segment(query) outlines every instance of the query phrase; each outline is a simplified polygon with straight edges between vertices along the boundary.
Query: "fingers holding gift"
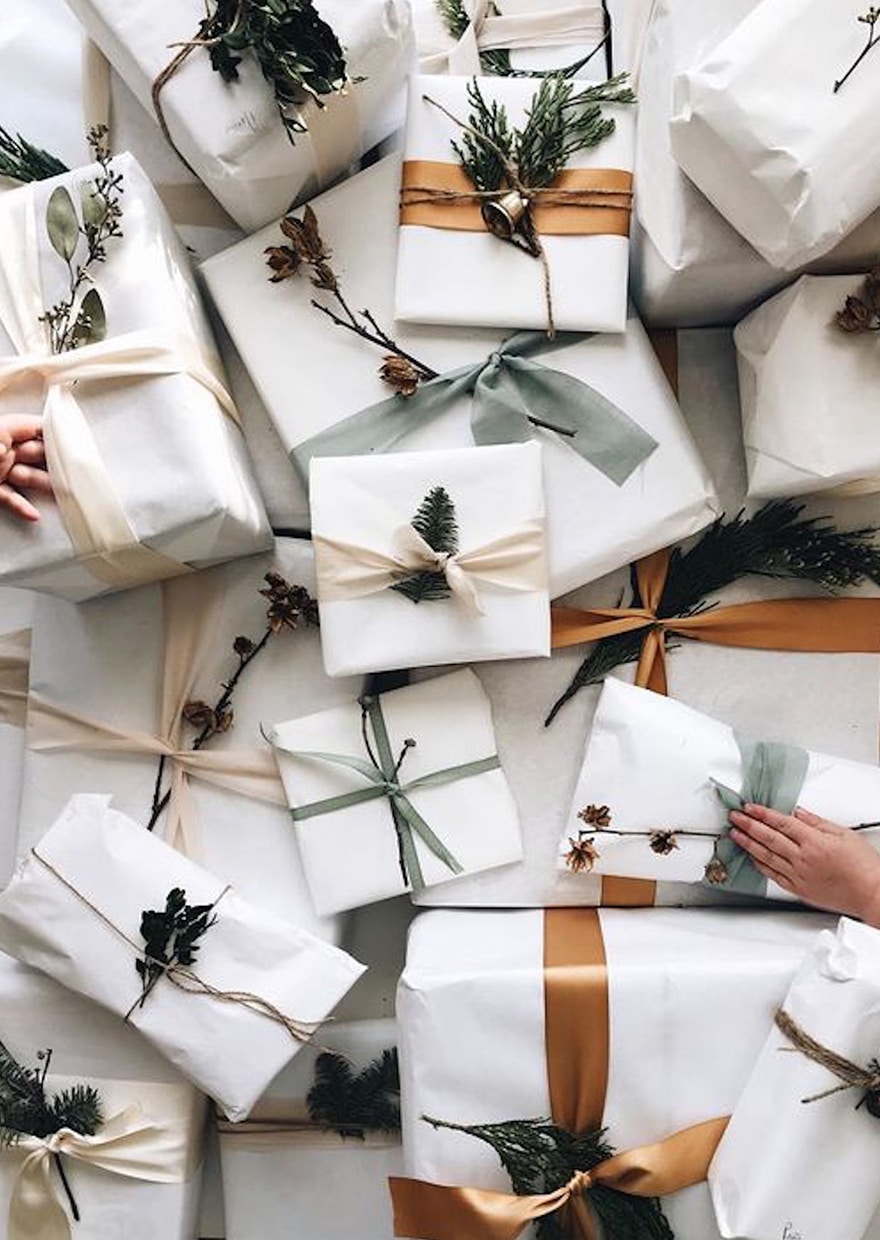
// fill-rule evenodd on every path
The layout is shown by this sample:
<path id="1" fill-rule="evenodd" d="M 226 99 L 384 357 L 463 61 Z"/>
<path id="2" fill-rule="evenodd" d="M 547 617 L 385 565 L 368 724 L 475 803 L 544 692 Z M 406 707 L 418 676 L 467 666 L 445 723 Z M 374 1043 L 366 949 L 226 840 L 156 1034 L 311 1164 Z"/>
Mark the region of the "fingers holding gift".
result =
<path id="1" fill-rule="evenodd" d="M 38 509 L 21 493 L 6 483 L 0 483 L 0 514 L 8 514 L 27 521 L 38 521 L 40 517 Z"/>
<path id="2" fill-rule="evenodd" d="M 743 849 L 757 863 L 789 878 L 793 877 L 793 866 L 797 853 L 797 846 L 780 834 L 774 835 L 771 829 L 734 811 L 730 817 L 738 824 L 730 831 L 730 837 L 736 845 Z M 758 827 L 766 833 L 763 840 L 754 832 L 753 827 Z M 779 844 L 787 851 L 776 851 Z M 739 824 L 741 819 L 745 820 L 744 825 Z"/>
<path id="3" fill-rule="evenodd" d="M 768 822 L 765 816 L 767 812 L 762 807 L 748 806 L 748 810 L 753 812 L 730 811 L 730 819 L 734 829 L 731 834 L 737 844 L 751 853 L 751 849 L 741 840 L 741 836 L 750 844 L 759 845 L 775 856 L 786 859 L 790 863 L 796 858 L 799 848 L 799 840 L 791 837 L 785 830 L 773 823 Z M 760 810 L 762 817 L 757 817 Z M 777 818 L 785 818 L 782 814 Z"/>
<path id="4" fill-rule="evenodd" d="M 17 459 L 6 479 L 6 484 L 20 491 L 34 491 L 48 495 L 52 495 L 52 486 L 46 469 L 20 463 Z"/>

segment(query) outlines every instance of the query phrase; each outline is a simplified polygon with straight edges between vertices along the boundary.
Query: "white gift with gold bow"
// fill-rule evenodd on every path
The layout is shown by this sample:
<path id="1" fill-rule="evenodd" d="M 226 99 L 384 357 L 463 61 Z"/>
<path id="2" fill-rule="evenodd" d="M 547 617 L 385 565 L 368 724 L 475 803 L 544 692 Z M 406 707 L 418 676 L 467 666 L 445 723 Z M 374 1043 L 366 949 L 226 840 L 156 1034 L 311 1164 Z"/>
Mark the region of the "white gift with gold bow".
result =
<path id="1" fill-rule="evenodd" d="M 109 806 L 110 797 L 94 794 L 74 796 L 48 832 L 20 862 L 8 888 L 0 896 L 0 949 L 123 1017 L 233 1120 L 242 1119 L 276 1073 L 299 1051 L 364 971 L 349 955 L 244 900 L 233 888 L 167 846 L 155 836 Z M 147 994 L 136 966 L 145 960 L 140 918 L 145 910 L 164 910 L 171 890 L 183 889 L 188 906 L 211 906 L 210 923 L 200 938 L 194 963 L 149 959 L 147 966 L 156 969 Z"/>
<path id="2" fill-rule="evenodd" d="M 0 363 L 0 411 L 42 413 L 48 465 L 56 500 L 37 499 L 42 519 L 35 524 L 3 518 L 0 580 L 78 599 L 188 572 L 193 568 L 261 550 L 268 545 L 268 529 L 235 410 L 227 392 L 204 314 L 180 244 L 149 182 L 131 156 L 119 156 L 113 166 L 122 176 L 122 237 L 106 241 L 106 261 L 90 268 L 106 312 L 108 338 L 53 356 L 40 315 L 68 293 L 67 267 L 50 243 L 46 228 L 47 201 L 62 186 L 78 199 L 80 186 L 93 180 L 96 166 L 9 192 L 0 199 Z"/>
<path id="3" fill-rule="evenodd" d="M 318 13 L 333 29 L 344 50 L 350 83 L 343 93 L 321 97 L 322 108 L 310 100 L 297 111 L 308 132 L 289 136 L 281 120 L 271 84 L 265 80 L 254 54 L 243 50 L 236 80 L 227 84 L 212 68 L 207 49 L 196 47 L 162 89 L 158 100 L 174 144 L 205 185 L 244 230 L 253 230 L 281 214 L 292 201 L 310 195 L 339 177 L 368 150 L 400 124 L 402 88 L 414 55 L 409 0 L 318 0 Z M 207 10 L 202 0 L 181 0 L 157 4 L 136 0 L 120 6 L 115 0 L 70 0 L 70 6 L 144 108 L 155 116 L 153 85 L 186 42 L 196 39 Z"/>
<path id="4" fill-rule="evenodd" d="M 120 1234 L 135 1240 L 192 1240 L 196 1234 L 205 1118 L 205 1099 L 138 1035 L 114 1016 L 35 971 L 0 954 L 0 1003 L 3 1043 L 24 1068 L 46 1068 L 36 1055 L 51 1048 L 47 1091 L 50 1095 L 77 1082 L 95 1087 L 101 1096 L 104 1122 L 94 1138 L 82 1138 L 68 1131 L 43 1139 L 29 1137 L 0 1151 L 0 1228 L 6 1240 L 119 1240 Z M 75 1222 L 52 1153 L 59 1153 L 81 1217 Z"/>
<path id="5" fill-rule="evenodd" d="M 233 726 L 211 738 L 197 754 L 191 748 L 200 728 L 183 723 L 180 711 L 189 700 L 214 704 L 240 663 L 232 645 L 239 634 L 257 643 L 266 632 L 269 601 L 258 593 L 267 586 L 263 575 L 272 571 L 315 594 L 313 553 L 308 541 L 281 539 L 272 555 L 244 559 L 195 576 L 144 588 L 77 607 L 60 600 L 39 599 L 35 613 L 34 666 L 19 836 L 22 852 L 37 842 L 73 794 L 85 788 L 112 792 L 115 806 L 144 826 L 150 819 L 160 760 L 165 758 L 160 790 L 172 792 L 172 801 L 158 819 L 156 833 L 226 880 L 261 907 L 326 937 L 336 938 L 339 925 L 314 915 L 283 790 L 272 753 L 260 725 L 351 702 L 360 690 L 361 680 L 331 680 L 322 671 L 318 630 L 304 619 L 272 636 L 242 676 L 232 696 Z"/>
<path id="6" fill-rule="evenodd" d="M 517 809 L 498 758 L 490 704 L 475 674 L 468 668 L 449 675 L 383 693 L 362 708 L 354 704 L 275 725 L 270 734 L 289 800 L 308 885 L 319 913 L 332 913 L 441 883 L 459 874 L 471 873 L 521 860 L 522 850 Z"/>
<path id="7" fill-rule="evenodd" d="M 308 1047 L 280 1074 L 257 1103 L 249 1119 L 240 1125 L 220 1123 L 220 1137 L 226 1240 L 252 1240 L 257 1219 L 262 1240 L 289 1240 L 291 1219 L 295 1219 L 298 1233 L 312 1240 L 391 1240 L 393 1225 L 387 1177 L 402 1174 L 400 1133 L 355 1129 L 344 1135 L 309 1119 L 306 1098 L 315 1078 L 316 1048 Z M 356 1074 L 397 1043 L 394 1020 L 374 1019 L 331 1024 L 320 1036 L 323 1047 L 347 1058 Z"/>
<path id="8" fill-rule="evenodd" d="M 530 443 L 460 450 L 313 459 L 310 472 L 310 495 L 324 666 L 330 676 L 437 664 L 549 655 L 549 604 L 544 543 L 544 509 L 540 445 Z M 423 501 L 434 488 L 443 488 L 454 506 L 459 548 L 453 555 L 434 551 L 410 523 Z M 415 602 L 393 588 L 426 571 L 443 576 L 449 596 Z"/>
<path id="9" fill-rule="evenodd" d="M 683 171 L 757 251 L 774 266 L 791 270 L 825 254 L 880 206 L 873 154 L 880 132 L 875 69 L 870 56 L 836 89 L 865 46 L 868 35 L 863 0 L 843 0 L 832 6 L 825 0 L 764 0 L 729 34 L 681 72 L 675 81 L 671 137 L 672 153 Z"/>
<path id="10" fill-rule="evenodd" d="M 5 883 L 12 872 L 17 846 L 17 832 L 21 787 L 31 639 L 30 627 L 34 599 L 26 592 L 2 588 L 0 592 L 0 770 L 3 774 L 0 784 L 0 883 Z"/>

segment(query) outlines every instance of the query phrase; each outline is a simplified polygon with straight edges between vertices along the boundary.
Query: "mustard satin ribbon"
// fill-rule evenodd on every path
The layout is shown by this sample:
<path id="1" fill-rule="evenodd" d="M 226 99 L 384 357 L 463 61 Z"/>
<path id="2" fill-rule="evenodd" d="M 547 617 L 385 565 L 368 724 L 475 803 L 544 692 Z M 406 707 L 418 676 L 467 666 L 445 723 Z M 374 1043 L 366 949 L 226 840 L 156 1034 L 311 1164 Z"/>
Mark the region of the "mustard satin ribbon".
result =
<path id="1" fill-rule="evenodd" d="M 29 630 L 20 630 L 0 636 L 0 724 L 23 727 L 26 722 L 31 634 Z"/>

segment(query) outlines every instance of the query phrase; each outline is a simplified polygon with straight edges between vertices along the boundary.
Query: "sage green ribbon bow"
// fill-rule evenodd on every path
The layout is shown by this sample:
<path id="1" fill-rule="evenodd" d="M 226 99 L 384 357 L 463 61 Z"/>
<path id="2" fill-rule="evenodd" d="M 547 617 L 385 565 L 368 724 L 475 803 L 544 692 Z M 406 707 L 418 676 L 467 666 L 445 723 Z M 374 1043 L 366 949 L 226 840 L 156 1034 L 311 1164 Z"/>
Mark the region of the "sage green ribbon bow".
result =
<path id="1" fill-rule="evenodd" d="M 426 886 L 415 843 L 415 834 L 455 876 L 464 872 L 461 865 L 413 806 L 408 794 L 422 788 L 442 785 L 501 768 L 498 754 L 423 775 L 404 784 L 400 780 L 400 770 L 408 750 L 416 746 L 416 740 L 406 739 L 398 759 L 394 759 L 379 696 L 361 698 L 363 740 L 368 758 L 314 751 L 294 750 L 278 746 L 295 757 L 314 759 L 343 766 L 360 773 L 369 782 L 366 787 L 292 808 L 293 821 L 301 821 L 384 797 L 388 799 L 391 814 L 398 840 L 399 861 L 403 881 L 416 893 Z M 368 724 L 375 742 L 375 751 L 370 741 Z"/>
<path id="2" fill-rule="evenodd" d="M 307 479 L 311 457 L 367 454 L 390 451 L 418 426 L 439 416 L 460 396 L 472 395 L 471 432 L 477 446 L 524 442 L 533 437 L 536 427 L 557 432 L 572 449 L 619 487 L 657 449 L 657 442 L 620 408 L 582 380 L 529 359 L 535 356 L 591 338 L 592 333 L 561 333 L 551 340 L 542 332 L 524 332 L 513 335 L 481 362 L 448 371 L 424 383 L 409 397 L 394 396 L 352 415 L 300 444 L 289 454 L 297 470 Z"/>
<path id="3" fill-rule="evenodd" d="M 727 810 L 740 810 L 748 803 L 766 806 L 791 815 L 798 802 L 809 764 L 809 752 L 799 747 L 775 742 L 753 741 L 736 733 L 735 737 L 742 758 L 743 784 L 739 793 L 714 780 L 715 791 Z M 727 878 L 713 885 L 745 894 L 765 896 L 768 880 L 754 867 L 751 857 L 725 834 L 717 842 L 715 852 L 727 871 Z"/>

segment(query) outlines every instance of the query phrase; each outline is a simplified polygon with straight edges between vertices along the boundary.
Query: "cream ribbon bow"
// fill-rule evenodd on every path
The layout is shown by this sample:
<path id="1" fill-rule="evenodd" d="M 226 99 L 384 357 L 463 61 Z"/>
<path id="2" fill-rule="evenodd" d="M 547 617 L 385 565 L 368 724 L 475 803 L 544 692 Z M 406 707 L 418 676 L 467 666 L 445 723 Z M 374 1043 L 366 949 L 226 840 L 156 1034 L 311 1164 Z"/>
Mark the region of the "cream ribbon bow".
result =
<path id="1" fill-rule="evenodd" d="M 470 615 L 484 615 L 485 611 L 478 593 L 477 582 L 483 582 L 503 589 L 521 592 L 539 591 L 546 586 L 543 519 L 533 519 L 471 550 L 451 554 L 436 552 L 410 524 L 399 527 L 392 536 L 392 554 L 386 553 L 350 542 L 317 535 L 313 538 L 321 601 L 336 601 L 361 597 L 380 592 L 421 571 L 442 572 L 454 597 Z"/>
<path id="2" fill-rule="evenodd" d="M 605 34 L 605 20 L 601 5 L 593 0 L 578 0 L 550 10 L 493 16 L 494 0 L 463 0 L 470 22 L 453 48 L 441 51 L 429 51 L 420 57 L 420 70 L 424 73 L 447 73 L 463 76 L 481 75 L 480 53 L 491 50 L 563 46 L 573 44 L 597 44 Z"/>

